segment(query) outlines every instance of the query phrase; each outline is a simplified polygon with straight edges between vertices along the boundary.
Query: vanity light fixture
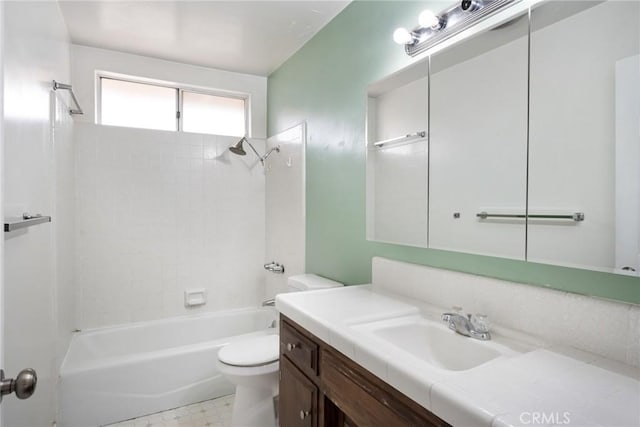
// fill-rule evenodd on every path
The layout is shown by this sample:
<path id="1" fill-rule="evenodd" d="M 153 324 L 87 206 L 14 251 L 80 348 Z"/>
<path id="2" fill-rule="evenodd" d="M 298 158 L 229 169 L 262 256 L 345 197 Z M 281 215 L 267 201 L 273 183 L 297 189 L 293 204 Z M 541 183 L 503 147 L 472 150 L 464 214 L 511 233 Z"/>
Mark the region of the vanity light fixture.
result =
<path id="1" fill-rule="evenodd" d="M 430 28 L 434 30 L 438 30 L 444 27 L 445 22 L 431 10 L 425 10 L 419 15 L 418 20 L 420 27 L 425 28 Z"/>
<path id="2" fill-rule="evenodd" d="M 461 0 L 437 14 L 430 10 L 423 11 L 418 18 L 419 26 L 411 31 L 404 28 L 399 28 L 394 31 L 393 39 L 396 43 L 404 45 L 406 53 L 411 56 L 415 56 L 435 45 L 455 35 L 506 7 L 516 3 L 522 0 Z"/>
<path id="3" fill-rule="evenodd" d="M 405 28 L 398 28 L 394 31 L 393 35 L 393 39 L 395 43 L 403 45 L 410 44 L 414 42 L 414 35 Z"/>

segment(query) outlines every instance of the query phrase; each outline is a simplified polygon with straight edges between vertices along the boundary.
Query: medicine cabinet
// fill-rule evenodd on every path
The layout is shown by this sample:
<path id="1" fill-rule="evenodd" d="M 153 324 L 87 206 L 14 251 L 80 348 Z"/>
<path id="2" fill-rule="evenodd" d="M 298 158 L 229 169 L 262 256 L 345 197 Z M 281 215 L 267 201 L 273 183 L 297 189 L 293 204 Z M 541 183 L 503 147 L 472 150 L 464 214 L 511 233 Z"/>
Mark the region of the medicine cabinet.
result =
<path id="1" fill-rule="evenodd" d="M 494 256 L 627 274 L 640 272 L 640 2 L 550 1 L 457 43 L 368 86 L 367 99 L 367 236 L 369 240 Z"/>

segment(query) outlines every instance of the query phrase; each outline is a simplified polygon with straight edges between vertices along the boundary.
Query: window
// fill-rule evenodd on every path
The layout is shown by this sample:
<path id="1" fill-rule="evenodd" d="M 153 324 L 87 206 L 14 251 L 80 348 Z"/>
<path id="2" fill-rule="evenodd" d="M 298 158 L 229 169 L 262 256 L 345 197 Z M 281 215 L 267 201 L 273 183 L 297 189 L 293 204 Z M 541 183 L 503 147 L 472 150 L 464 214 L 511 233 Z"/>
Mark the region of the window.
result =
<path id="1" fill-rule="evenodd" d="M 183 103 L 183 130 L 187 132 L 208 133 L 212 134 L 241 136 L 245 135 L 245 100 L 243 99 L 225 97 L 193 92 L 184 91 L 182 99 Z"/>
<path id="2" fill-rule="evenodd" d="M 236 136 L 242 136 L 247 133 L 246 106 L 246 99 L 240 96 L 230 96 L 213 93 L 199 92 L 189 89 L 123 80 L 105 77 L 99 77 L 100 101 L 99 124 L 151 129 L 168 130 Z"/>
<path id="3" fill-rule="evenodd" d="M 176 130 L 176 89 L 111 79 L 102 78 L 101 112 L 101 124 L 141 128 L 165 130 Z"/>

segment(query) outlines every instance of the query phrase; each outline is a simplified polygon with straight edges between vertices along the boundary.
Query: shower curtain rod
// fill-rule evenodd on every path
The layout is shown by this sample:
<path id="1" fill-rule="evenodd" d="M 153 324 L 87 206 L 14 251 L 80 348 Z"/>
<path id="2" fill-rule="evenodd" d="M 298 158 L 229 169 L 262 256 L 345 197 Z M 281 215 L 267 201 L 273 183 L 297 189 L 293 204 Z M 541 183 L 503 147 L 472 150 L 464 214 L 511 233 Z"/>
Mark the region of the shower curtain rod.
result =
<path id="1" fill-rule="evenodd" d="M 53 89 L 56 90 L 61 89 L 68 90 L 74 103 L 77 108 L 76 109 L 70 108 L 68 112 L 72 115 L 80 114 L 81 116 L 83 113 L 83 111 L 79 104 L 77 99 L 74 93 L 71 85 L 67 84 L 60 83 L 54 80 L 53 81 Z"/>

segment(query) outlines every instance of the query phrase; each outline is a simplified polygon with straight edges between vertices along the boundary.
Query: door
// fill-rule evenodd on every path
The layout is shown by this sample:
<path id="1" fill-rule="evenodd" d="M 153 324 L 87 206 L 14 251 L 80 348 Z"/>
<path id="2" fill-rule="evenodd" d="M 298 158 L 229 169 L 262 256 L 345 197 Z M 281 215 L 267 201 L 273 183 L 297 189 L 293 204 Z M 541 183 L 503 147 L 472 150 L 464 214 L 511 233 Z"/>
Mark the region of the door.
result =
<path id="1" fill-rule="evenodd" d="M 3 262 L 4 256 L 4 239 L 0 239 L 0 367 L 4 366 L 4 279 L 4 266 Z M 0 101 L 0 216 L 3 216 L 3 198 L 2 189 L 4 188 L 3 169 L 4 159 L 3 155 L 4 151 L 4 117 L 3 102 Z M 4 76 L 3 72 L 4 68 L 3 56 L 4 38 L 4 2 L 0 2 L 0 100 L 4 100 Z M 2 407 L 0 404 L 0 427 L 2 427 Z"/>
<path id="2" fill-rule="evenodd" d="M 12 232 L 4 232 L 0 247 L 0 290 L 1 326 L 0 368 L 4 369 L 7 377 L 17 379 L 20 371 L 27 367 L 36 369 L 40 375 L 37 392 L 26 402 L 17 399 L 15 395 L 2 398 L 2 423 L 15 427 L 49 426 L 55 421 L 56 347 L 55 286 L 57 273 L 52 224 L 39 221 L 24 221 L 24 214 L 50 216 L 54 199 L 54 146 L 52 142 L 53 128 L 51 104 L 53 91 L 51 82 L 55 79 L 69 81 L 67 56 L 60 54 L 66 45 L 55 33 L 63 22 L 55 2 L 0 2 L 1 71 L 2 103 L 0 114 L 1 138 L 0 146 L 1 214 L 4 222 L 17 224 Z M 6 381 L 0 386 L 1 390 L 8 392 L 21 383 Z M 27 370 L 26 375 L 35 380 Z"/>

